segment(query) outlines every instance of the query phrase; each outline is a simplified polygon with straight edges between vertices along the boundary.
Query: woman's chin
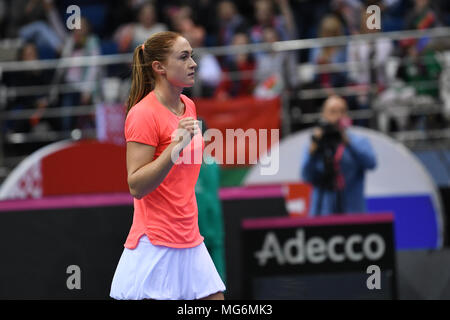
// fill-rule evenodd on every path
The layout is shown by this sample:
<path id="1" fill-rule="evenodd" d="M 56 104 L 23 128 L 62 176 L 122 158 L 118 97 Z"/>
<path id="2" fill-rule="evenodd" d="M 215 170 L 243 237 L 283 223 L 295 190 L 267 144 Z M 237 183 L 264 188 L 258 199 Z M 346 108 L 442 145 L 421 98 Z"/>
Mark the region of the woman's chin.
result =
<path id="1" fill-rule="evenodd" d="M 192 81 L 187 81 L 184 85 L 184 87 L 193 87 L 195 83 L 195 80 L 190 80 Z"/>
<path id="2" fill-rule="evenodd" d="M 185 81 L 169 81 L 172 86 L 184 88 L 189 87 L 193 87 L 195 83 L 195 80 L 193 79 L 189 79 Z"/>

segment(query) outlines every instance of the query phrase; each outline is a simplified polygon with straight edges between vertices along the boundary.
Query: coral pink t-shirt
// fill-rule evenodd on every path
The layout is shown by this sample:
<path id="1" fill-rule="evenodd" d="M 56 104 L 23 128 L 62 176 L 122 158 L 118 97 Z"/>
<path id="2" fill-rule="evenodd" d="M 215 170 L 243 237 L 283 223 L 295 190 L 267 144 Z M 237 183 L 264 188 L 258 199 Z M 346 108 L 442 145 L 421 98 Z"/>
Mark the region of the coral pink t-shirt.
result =
<path id="1" fill-rule="evenodd" d="M 201 133 L 197 133 L 192 139 L 190 143 L 183 149 L 178 160 L 158 187 L 140 199 L 134 198 L 134 213 L 132 226 L 124 246 L 130 249 L 136 248 L 139 238 L 146 233 L 152 244 L 176 248 L 185 248 L 194 247 L 202 243 L 204 238 L 200 234 L 198 224 L 198 209 L 194 190 L 200 170 L 204 143 Z M 156 147 L 154 159 L 158 157 L 171 142 L 172 135 L 177 128 L 180 119 L 187 117 L 197 118 L 195 105 L 192 100 L 182 94 L 181 99 L 185 106 L 185 113 L 181 116 L 176 115 L 158 101 L 153 91 L 152 91 L 129 110 L 125 123 L 125 137 L 127 142 L 132 141 L 150 145 Z"/>

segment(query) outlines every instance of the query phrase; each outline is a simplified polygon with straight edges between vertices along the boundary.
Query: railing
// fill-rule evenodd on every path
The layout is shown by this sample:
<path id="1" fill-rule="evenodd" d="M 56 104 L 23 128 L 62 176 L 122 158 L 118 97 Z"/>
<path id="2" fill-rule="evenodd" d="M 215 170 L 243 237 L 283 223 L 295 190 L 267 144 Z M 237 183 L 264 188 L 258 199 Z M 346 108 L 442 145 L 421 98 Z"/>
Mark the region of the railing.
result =
<path id="1" fill-rule="evenodd" d="M 450 40 L 450 28 L 436 28 L 427 30 L 418 30 L 369 34 L 328 38 L 306 39 L 234 46 L 199 48 L 193 48 L 199 56 L 205 53 L 221 56 L 242 53 L 275 52 L 292 51 L 330 46 L 344 46 L 350 41 L 373 41 L 381 37 L 393 40 L 412 39 L 418 39 L 423 37 L 440 38 L 444 41 Z M 104 67 L 123 64 L 130 65 L 132 58 L 132 54 L 119 54 L 113 55 L 92 56 L 28 62 L 0 62 L 0 80 L 3 73 L 35 70 L 56 69 L 59 73 L 63 69 L 76 66 L 81 67 L 96 66 Z M 8 99 L 12 97 L 35 95 L 44 92 L 68 93 L 81 91 L 81 87 L 96 85 L 97 81 L 93 83 L 61 84 L 56 82 L 50 85 L 39 85 L 24 87 L 10 87 L 0 84 L 0 128 L 6 119 L 27 119 L 33 114 L 34 110 L 9 111 L 5 110 Z M 284 136 L 290 132 L 292 124 L 296 123 L 311 124 L 318 120 L 319 114 L 315 113 L 304 114 L 301 110 L 301 106 L 295 109 L 289 101 L 294 96 L 302 100 L 324 98 L 328 95 L 328 90 L 323 88 L 303 89 L 292 92 L 287 92 L 282 95 L 283 99 L 282 127 Z M 49 142 L 69 137 L 91 136 L 95 136 L 95 131 L 82 131 L 77 131 L 75 135 L 71 132 L 49 132 L 45 134 L 21 133 L 12 133 L 0 140 L 0 168 L 4 167 L 5 163 L 3 142 L 11 146 L 27 142 Z M 450 139 L 450 133 L 448 129 L 429 132 L 409 131 L 394 133 L 393 137 L 405 143 L 412 141 L 422 141 L 430 138 Z M 95 112 L 95 105 L 87 106 L 71 106 L 56 108 L 48 108 L 43 115 L 44 118 L 56 118 L 69 115 L 74 116 L 91 114 Z M 315 74 L 346 71 L 359 67 L 358 63 L 347 62 L 339 64 L 309 65 L 300 66 L 300 70 L 308 68 Z M 335 93 L 345 96 L 372 95 L 376 93 L 378 89 L 376 84 L 356 87 L 352 86 L 333 88 Z M 371 108 L 366 110 L 355 110 L 350 112 L 350 116 L 355 119 L 373 119 L 377 111 Z M 427 109 L 412 110 L 412 114 L 435 114 L 441 112 L 443 106 L 439 103 L 435 103 Z M 232 79 L 241 79 L 253 77 L 253 73 L 231 72 L 227 76 Z M 422 82 L 423 86 L 438 87 L 437 81 Z M 202 95 L 198 84 L 193 91 L 194 95 Z M 400 61 L 396 58 L 396 64 L 408 63 L 407 59 Z M 0 175 L 6 170 L 0 170 Z M 9 164 L 14 161 L 5 161 Z"/>

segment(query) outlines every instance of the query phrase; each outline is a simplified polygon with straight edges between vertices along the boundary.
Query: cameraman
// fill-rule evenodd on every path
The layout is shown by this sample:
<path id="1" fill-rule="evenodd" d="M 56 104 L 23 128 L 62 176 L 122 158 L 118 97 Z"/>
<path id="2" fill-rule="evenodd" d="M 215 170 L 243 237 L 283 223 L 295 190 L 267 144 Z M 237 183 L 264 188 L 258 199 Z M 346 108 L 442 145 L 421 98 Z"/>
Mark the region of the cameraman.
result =
<path id="1" fill-rule="evenodd" d="M 301 173 L 305 181 L 310 182 L 314 186 L 310 212 L 310 216 L 322 216 L 334 213 L 364 213 L 366 209 L 364 197 L 364 184 L 365 170 L 376 168 L 376 159 L 369 140 L 346 130 L 351 122 L 347 115 L 347 102 L 339 96 L 331 96 L 324 102 L 321 113 L 321 120 L 318 125 L 313 131 L 310 144 L 306 148 L 301 168 Z"/>

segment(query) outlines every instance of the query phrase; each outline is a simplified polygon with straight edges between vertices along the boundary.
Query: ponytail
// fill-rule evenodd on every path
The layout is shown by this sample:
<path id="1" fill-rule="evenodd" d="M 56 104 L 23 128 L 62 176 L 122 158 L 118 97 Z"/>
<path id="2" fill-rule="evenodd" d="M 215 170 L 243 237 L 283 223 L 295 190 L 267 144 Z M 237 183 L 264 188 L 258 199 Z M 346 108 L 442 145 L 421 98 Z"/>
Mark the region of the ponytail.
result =
<path id="1" fill-rule="evenodd" d="M 133 56 L 132 75 L 132 80 L 130 92 L 127 104 L 127 112 L 144 97 L 154 89 L 155 85 L 156 79 L 153 73 L 151 65 L 153 61 L 164 62 L 170 53 L 175 40 L 181 35 L 178 33 L 170 31 L 164 31 L 153 34 L 144 44 L 136 46 Z"/>
<path id="2" fill-rule="evenodd" d="M 143 46 L 140 45 L 135 48 L 133 56 L 132 73 L 132 80 L 130 92 L 127 104 L 127 114 L 131 108 L 149 93 L 153 89 L 154 85 L 154 81 L 151 72 L 147 67 L 144 60 L 144 52 Z"/>

